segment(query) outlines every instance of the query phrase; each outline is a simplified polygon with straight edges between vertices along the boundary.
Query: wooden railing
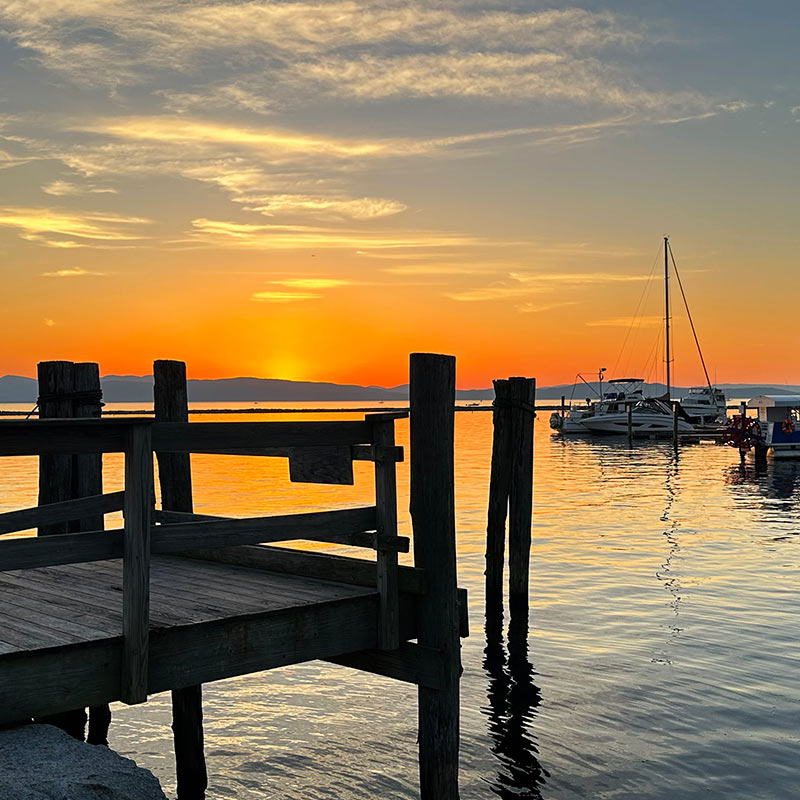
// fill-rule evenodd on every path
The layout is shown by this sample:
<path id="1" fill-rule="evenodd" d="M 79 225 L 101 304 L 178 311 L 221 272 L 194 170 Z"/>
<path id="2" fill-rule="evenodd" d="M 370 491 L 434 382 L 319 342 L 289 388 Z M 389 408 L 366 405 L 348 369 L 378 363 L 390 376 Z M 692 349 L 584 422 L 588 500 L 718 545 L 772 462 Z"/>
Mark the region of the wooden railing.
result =
<path id="1" fill-rule="evenodd" d="M 378 642 L 380 649 L 395 649 L 400 645 L 398 552 L 408 552 L 409 539 L 397 536 L 396 465 L 404 453 L 394 442 L 394 415 L 373 414 L 363 421 L 227 423 L 154 422 L 149 419 L 91 420 L 0 421 L 0 456 L 24 456 L 122 452 L 125 459 L 124 491 L 93 496 L 0 514 L 0 534 L 122 510 L 125 527 L 117 530 L 70 533 L 33 538 L 11 538 L 0 541 L 0 572 L 115 558 L 123 558 L 123 648 L 121 698 L 126 703 L 145 702 L 147 691 L 150 556 L 154 553 L 183 553 L 299 539 L 368 548 L 377 551 L 376 587 L 380 598 Z M 375 462 L 375 506 L 240 519 L 154 509 L 153 453 L 197 453 L 278 457 L 288 458 L 291 481 L 339 484 L 353 484 L 353 459 Z"/>

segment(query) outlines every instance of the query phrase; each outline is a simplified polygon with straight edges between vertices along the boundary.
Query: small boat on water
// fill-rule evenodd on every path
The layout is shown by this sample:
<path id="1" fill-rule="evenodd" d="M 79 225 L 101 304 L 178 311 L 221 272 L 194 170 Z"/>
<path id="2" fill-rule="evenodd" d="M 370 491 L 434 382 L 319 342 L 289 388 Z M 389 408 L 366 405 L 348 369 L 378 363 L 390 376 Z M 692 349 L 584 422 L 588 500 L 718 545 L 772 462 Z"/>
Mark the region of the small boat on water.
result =
<path id="1" fill-rule="evenodd" d="M 662 396 L 645 398 L 643 394 L 644 380 L 639 378 L 623 378 L 607 381 L 614 390 L 603 394 L 603 374 L 606 368 L 601 368 L 598 374 L 600 388 L 597 400 L 587 399 L 586 407 L 564 409 L 551 415 L 549 427 L 563 434 L 595 433 L 600 434 L 631 434 L 639 436 L 672 435 L 677 427 L 678 433 L 688 433 L 699 430 L 714 430 L 723 424 L 727 415 L 726 399 L 723 391 L 711 384 L 686 297 L 668 238 L 664 236 L 664 328 L 666 379 L 666 391 Z M 671 316 L 670 293 L 670 262 L 676 277 L 706 380 L 706 386 L 690 388 L 687 398 L 676 401 L 678 420 L 674 419 L 671 394 L 671 341 L 670 330 Z M 579 373 L 578 378 L 595 392 L 593 387 Z"/>
<path id="2" fill-rule="evenodd" d="M 771 448 L 774 458 L 800 458 L 800 395 L 760 395 L 749 400 L 746 407 L 758 409 L 758 421 L 764 447 Z"/>
<path id="3" fill-rule="evenodd" d="M 640 378 L 620 378 L 607 381 L 610 391 L 602 392 L 602 369 L 599 373 L 602 399 L 587 402 L 585 407 L 571 408 L 562 415 L 556 412 L 551 415 L 550 427 L 565 434 L 628 434 L 629 408 L 631 433 L 636 436 L 647 436 L 672 435 L 674 428 L 673 412 L 667 403 L 658 398 L 645 398 L 643 392 L 644 380 Z M 691 432 L 694 426 L 682 416 L 678 420 L 678 432 Z"/>
<path id="4" fill-rule="evenodd" d="M 724 423 L 727 415 L 727 402 L 724 392 L 719 388 L 706 385 L 707 386 L 693 387 L 689 388 L 688 396 L 679 401 L 687 419 L 693 424 L 699 426 L 706 426 Z"/>
<path id="5" fill-rule="evenodd" d="M 688 433 L 694 431 L 694 425 L 680 417 L 675 422 L 671 408 L 663 401 L 657 398 L 648 398 L 642 397 L 636 401 L 629 399 L 615 403 L 602 404 L 598 403 L 598 412 L 580 423 L 592 434 L 627 434 L 629 425 L 633 436 L 668 436 L 673 434 L 676 425 L 679 433 Z M 628 409 L 630 405 L 630 423 Z"/>

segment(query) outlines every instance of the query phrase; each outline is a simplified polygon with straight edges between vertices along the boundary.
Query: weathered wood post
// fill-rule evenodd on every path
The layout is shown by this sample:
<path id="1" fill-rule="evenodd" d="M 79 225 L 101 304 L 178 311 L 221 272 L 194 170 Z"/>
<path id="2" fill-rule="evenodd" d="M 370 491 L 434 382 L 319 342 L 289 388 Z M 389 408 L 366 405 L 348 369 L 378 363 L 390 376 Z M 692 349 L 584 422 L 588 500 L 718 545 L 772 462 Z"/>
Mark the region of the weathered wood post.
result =
<path id="1" fill-rule="evenodd" d="M 204 751 L 202 699 L 202 686 L 196 685 L 172 691 L 172 725 L 175 753 L 178 800 L 203 800 L 208 783 Z M 188 400 L 185 362 L 158 359 L 153 365 L 155 421 L 188 422 Z M 157 453 L 159 478 L 163 510 L 193 512 L 191 468 L 189 453 Z"/>
<path id="2" fill-rule="evenodd" d="M 74 363 L 66 361 L 41 362 L 37 365 L 39 396 L 38 402 L 40 419 L 51 418 L 69 418 L 73 417 Z M 73 482 L 73 457 L 69 455 L 41 455 L 39 459 L 39 505 L 61 502 L 72 498 Z M 68 533 L 68 523 L 56 523 L 39 527 L 38 536 L 44 536 Z"/>
<path id="3" fill-rule="evenodd" d="M 40 362 L 37 366 L 39 418 L 71 418 L 74 414 L 74 363 L 67 361 Z M 38 504 L 43 505 L 72 499 L 74 487 L 74 457 L 70 455 L 41 455 L 39 459 L 39 485 Z M 84 741 L 87 718 L 86 709 L 77 709 L 41 718 L 37 721 L 57 726 L 76 739 Z M 40 526 L 38 536 L 51 536 L 71 532 L 69 523 L 64 522 Z"/>
<path id="4" fill-rule="evenodd" d="M 493 437 L 487 523 L 486 562 L 486 598 L 493 601 L 502 598 L 502 586 L 505 556 L 505 538 L 512 467 L 512 426 L 509 410 L 510 392 L 508 380 L 494 380 L 493 384 L 495 392 L 495 400 L 493 410 Z"/>
<path id="5" fill-rule="evenodd" d="M 415 565 L 425 570 L 427 591 L 422 602 L 418 622 L 418 643 L 441 652 L 444 663 L 442 689 L 418 688 L 419 726 L 420 791 L 422 800 L 458 800 L 459 711 L 460 649 L 457 596 L 454 481 L 454 439 L 455 357 L 415 352 L 410 358 L 410 507 L 412 517 Z"/>
<path id="6" fill-rule="evenodd" d="M 512 600 L 527 600 L 529 576 L 532 514 L 533 464 L 533 429 L 535 413 L 535 380 L 531 378 L 515 377 L 507 380 L 494 380 L 495 394 L 493 417 L 494 431 L 487 526 L 486 565 L 486 595 L 488 599 L 502 596 L 502 580 L 504 561 L 506 519 L 508 515 L 509 547 L 509 592 Z"/>
<path id="7" fill-rule="evenodd" d="M 512 475 L 509 497 L 509 589 L 510 601 L 524 600 L 526 606 L 528 598 L 533 498 L 533 434 L 535 414 L 535 379 L 513 376 L 509 381 L 511 398 L 513 458 Z"/>
<path id="8" fill-rule="evenodd" d="M 78 418 L 100 418 L 102 414 L 102 392 L 98 364 L 89 362 L 74 363 L 73 372 L 74 402 L 74 416 Z M 73 487 L 72 496 L 76 498 L 100 495 L 103 491 L 102 468 L 102 454 L 76 454 L 73 458 Z M 111 720 L 110 707 L 106 705 L 90 707 L 87 741 L 93 744 L 108 745 L 108 732 Z M 104 529 L 104 519 L 102 513 L 77 520 L 73 527 L 76 532 L 99 531 Z"/>

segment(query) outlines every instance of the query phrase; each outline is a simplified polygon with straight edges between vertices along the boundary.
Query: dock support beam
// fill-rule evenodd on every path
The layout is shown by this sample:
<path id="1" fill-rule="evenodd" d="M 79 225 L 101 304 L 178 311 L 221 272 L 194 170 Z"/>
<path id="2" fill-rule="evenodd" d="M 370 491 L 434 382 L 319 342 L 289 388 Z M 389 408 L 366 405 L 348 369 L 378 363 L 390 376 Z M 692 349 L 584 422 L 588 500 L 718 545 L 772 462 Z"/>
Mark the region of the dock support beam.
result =
<path id="1" fill-rule="evenodd" d="M 420 645 L 438 650 L 444 655 L 443 684 L 441 690 L 420 686 L 418 690 L 419 728 L 420 791 L 422 800 L 458 800 L 459 710 L 459 683 L 461 670 L 457 591 L 455 533 L 454 465 L 455 357 L 415 352 L 410 358 L 410 505 L 413 529 L 415 565 L 425 570 L 427 579 L 426 592 L 421 599 L 418 623 L 418 641 Z"/>
<path id="2" fill-rule="evenodd" d="M 196 685 L 172 691 L 173 729 L 178 800 L 203 800 L 208 783 L 204 749 L 202 698 L 202 685 Z M 159 360 L 154 362 L 154 397 L 155 417 L 157 421 L 188 422 L 188 400 L 185 363 L 179 361 Z M 181 453 L 157 453 L 163 510 L 193 512 L 190 455 Z"/>

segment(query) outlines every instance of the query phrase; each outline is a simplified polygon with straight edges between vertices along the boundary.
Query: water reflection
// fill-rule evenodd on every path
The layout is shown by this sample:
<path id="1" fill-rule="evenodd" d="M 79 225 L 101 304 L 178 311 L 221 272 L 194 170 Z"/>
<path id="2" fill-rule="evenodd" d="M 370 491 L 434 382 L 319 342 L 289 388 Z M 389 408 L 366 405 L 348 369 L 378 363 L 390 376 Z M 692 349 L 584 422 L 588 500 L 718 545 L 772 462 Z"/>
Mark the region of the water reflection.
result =
<path id="1" fill-rule="evenodd" d="M 729 486 L 751 486 L 756 487 L 761 495 L 768 499 L 791 499 L 796 495 L 798 480 L 800 476 L 800 462 L 792 460 L 782 460 L 778 459 L 764 463 L 754 462 L 729 467 L 725 472 L 725 484 Z"/>
<path id="2" fill-rule="evenodd" d="M 528 656 L 528 608 L 524 602 L 511 608 L 511 618 L 506 642 L 503 635 L 503 607 L 501 599 L 489 599 L 486 610 L 486 642 L 483 665 L 488 677 L 487 698 L 488 731 L 492 740 L 491 749 L 501 765 L 496 777 L 490 784 L 492 791 L 505 800 L 542 800 L 541 790 L 549 776 L 538 760 L 538 749 L 530 727 L 541 700 L 540 690 L 534 681 L 535 672 Z"/>
<path id="3" fill-rule="evenodd" d="M 663 533 L 668 545 L 667 554 L 656 576 L 671 596 L 669 604 L 675 620 L 668 625 L 670 632 L 669 640 L 665 643 L 665 654 L 651 659 L 655 663 L 673 664 L 669 655 L 675 640 L 683 630 L 679 623 L 681 609 L 682 589 L 679 572 L 673 567 L 673 560 L 678 560 L 680 551 L 679 534 L 679 524 L 673 513 L 673 507 L 680 494 L 678 481 L 679 471 L 680 451 L 676 448 L 672 454 L 668 463 L 664 486 L 666 494 L 666 500 L 664 510 L 660 518 L 666 527 Z"/>

